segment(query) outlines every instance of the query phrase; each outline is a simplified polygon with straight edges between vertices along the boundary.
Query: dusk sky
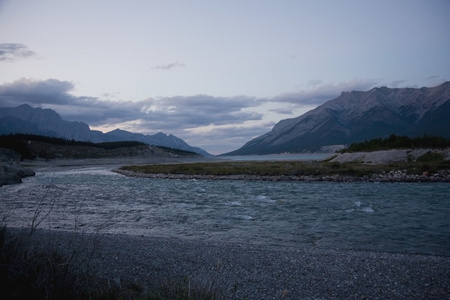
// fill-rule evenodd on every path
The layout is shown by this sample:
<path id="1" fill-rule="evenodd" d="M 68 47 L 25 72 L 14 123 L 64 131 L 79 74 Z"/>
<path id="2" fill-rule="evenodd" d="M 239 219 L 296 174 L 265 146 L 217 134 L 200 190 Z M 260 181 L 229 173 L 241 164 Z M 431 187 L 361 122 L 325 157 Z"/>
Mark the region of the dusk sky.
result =
<path id="1" fill-rule="evenodd" d="M 397 87 L 413 87 L 434 86 L 450 79 L 450 0 L 444 0 L 340 0 L 291 0 L 163 1 L 141 0 L 123 1 L 107 0 L 39 0 L 0 0 L 0 107 L 11 107 L 26 103 L 32 106 L 55 109 L 65 120 L 86 122 L 93 129 L 108 131 L 116 128 L 147 134 L 162 132 L 175 135 L 193 146 L 200 147 L 214 154 L 235 150 L 251 139 L 270 131 L 274 124 L 283 119 L 296 117 L 339 95 L 342 91 L 365 90 L 380 86 Z"/>

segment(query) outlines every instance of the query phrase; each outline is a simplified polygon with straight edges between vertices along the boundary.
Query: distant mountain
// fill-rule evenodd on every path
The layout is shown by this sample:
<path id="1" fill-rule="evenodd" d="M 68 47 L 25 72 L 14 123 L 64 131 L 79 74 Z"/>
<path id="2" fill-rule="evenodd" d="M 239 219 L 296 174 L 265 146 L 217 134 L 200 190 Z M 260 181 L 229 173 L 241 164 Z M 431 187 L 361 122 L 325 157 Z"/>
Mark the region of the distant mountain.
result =
<path id="1" fill-rule="evenodd" d="M 104 142 L 127 141 L 136 141 L 143 142 L 150 145 L 161 146 L 195 152 L 204 156 L 212 156 L 201 148 L 189 146 L 187 143 L 173 135 L 167 135 L 161 132 L 154 135 L 147 135 L 130 132 L 118 129 L 105 133 L 95 130 L 91 130 L 87 124 L 82 122 L 72 122 L 63 120 L 59 114 L 50 109 L 34 108 L 26 104 L 14 108 L 0 107 L 0 135 L 4 134 L 19 133 L 32 134 L 57 137 L 82 141 L 90 141 L 95 143 Z"/>
<path id="2" fill-rule="evenodd" d="M 17 133 L 25 133 L 46 135 L 84 141 L 91 139 L 92 132 L 87 124 L 82 122 L 74 122 L 64 121 L 55 111 L 50 109 L 34 108 L 26 104 L 13 108 L 0 108 L 0 134 Z"/>
<path id="3" fill-rule="evenodd" d="M 115 130 L 108 132 L 103 135 L 103 141 L 137 141 L 145 143 L 150 145 L 161 146 L 195 152 L 206 157 L 213 156 L 201 148 L 189 146 L 186 142 L 179 138 L 173 135 L 167 135 L 161 132 L 154 135 L 146 135 L 138 133 L 133 133 L 119 129 L 115 129 Z"/>
<path id="4" fill-rule="evenodd" d="M 246 143 L 242 148 L 222 155 L 244 155 L 282 153 L 286 152 L 297 153 L 313 151 L 319 151 L 323 146 L 343 145 L 375 138 L 385 138 L 392 134 L 410 136 L 435 135 L 450 138 L 450 82 L 446 82 L 439 86 L 419 89 L 407 88 L 392 89 L 387 87 L 375 88 L 365 92 L 358 91 L 344 92 L 338 97 L 296 118 L 282 120 L 274 126 L 271 131 Z"/>

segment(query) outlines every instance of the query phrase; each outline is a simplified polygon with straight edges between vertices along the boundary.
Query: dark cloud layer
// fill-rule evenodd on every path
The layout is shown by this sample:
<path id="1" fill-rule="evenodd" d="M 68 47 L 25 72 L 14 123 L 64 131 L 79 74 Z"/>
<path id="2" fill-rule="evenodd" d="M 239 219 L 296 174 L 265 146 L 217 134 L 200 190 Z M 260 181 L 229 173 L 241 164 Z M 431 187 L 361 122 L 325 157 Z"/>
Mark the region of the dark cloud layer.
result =
<path id="1" fill-rule="evenodd" d="M 278 103 L 283 102 L 298 105 L 320 105 L 327 101 L 339 96 L 341 92 L 348 91 L 364 91 L 374 87 L 379 82 L 375 80 L 356 80 L 334 84 L 324 83 L 320 80 L 314 80 L 309 82 L 306 90 L 301 90 L 294 92 L 284 93 L 270 99 L 269 101 Z"/>
<path id="2" fill-rule="evenodd" d="M 22 44 L 14 43 L 2 43 L 4 44 L 0 44 L 0 61 L 13 61 L 17 59 L 29 57 L 35 55 L 35 52 L 32 51 L 28 49 L 28 47 Z"/>
<path id="3" fill-rule="evenodd" d="M 211 125 L 235 124 L 248 120 L 258 120 L 262 118 L 261 114 L 250 112 L 244 112 L 242 109 L 258 105 L 257 99 L 249 97 L 217 97 L 206 95 L 198 95 L 182 97 L 150 98 L 139 102 L 123 101 L 107 101 L 92 97 L 82 97 L 71 95 L 70 92 L 73 88 L 73 83 L 51 79 L 40 81 L 21 79 L 10 83 L 0 85 L 0 99 L 3 106 L 15 106 L 26 103 L 36 106 L 41 106 L 55 109 L 59 113 L 66 119 L 86 122 L 91 125 L 98 126 L 105 124 L 129 122 L 139 120 L 140 124 L 149 131 L 156 130 L 171 130 L 179 128 L 188 128 Z"/>
<path id="4" fill-rule="evenodd" d="M 41 104 L 68 104 L 76 101 L 75 97 L 71 96 L 67 92 L 73 89 L 73 84 L 66 81 L 61 81 L 54 79 L 50 79 L 43 81 L 38 81 L 26 79 L 21 79 L 13 82 L 0 85 L 0 98 L 7 103 L 16 104 L 20 102 L 40 105 Z"/>

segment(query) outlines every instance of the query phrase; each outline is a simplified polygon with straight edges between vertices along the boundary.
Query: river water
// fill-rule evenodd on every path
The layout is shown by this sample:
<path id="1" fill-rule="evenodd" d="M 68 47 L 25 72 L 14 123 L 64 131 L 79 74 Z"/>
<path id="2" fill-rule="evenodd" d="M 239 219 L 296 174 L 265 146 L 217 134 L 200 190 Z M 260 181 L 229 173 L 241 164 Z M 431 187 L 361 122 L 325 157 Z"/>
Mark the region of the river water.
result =
<path id="1" fill-rule="evenodd" d="M 236 181 L 228 180 L 183 180 L 131 178 L 111 172 L 111 166 L 67 168 L 38 171 L 35 177 L 25 178 L 23 184 L 0 187 L 1 216 L 9 226 L 29 226 L 33 218 L 40 228 L 128 234 L 213 241 L 290 246 L 308 246 L 328 248 L 445 255 L 450 257 L 450 183 L 369 183 Z"/>

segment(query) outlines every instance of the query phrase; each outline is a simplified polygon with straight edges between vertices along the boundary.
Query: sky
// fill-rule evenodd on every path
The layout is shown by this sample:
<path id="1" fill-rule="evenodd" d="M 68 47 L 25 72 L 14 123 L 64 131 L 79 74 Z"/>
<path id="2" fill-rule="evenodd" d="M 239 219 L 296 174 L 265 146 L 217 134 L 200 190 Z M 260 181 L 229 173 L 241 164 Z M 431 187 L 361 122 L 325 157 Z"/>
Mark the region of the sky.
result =
<path id="1" fill-rule="evenodd" d="M 282 0 L 172 1 L 134 0 L 130 1 L 104 0 L 0 0 L 0 107 L 13 107 L 26 103 L 32 106 L 53 109 L 66 120 L 87 122 L 91 128 L 105 132 L 118 128 L 146 134 L 166 133 L 175 135 L 193 146 L 200 147 L 215 155 L 238 149 L 250 140 L 267 132 L 280 120 L 296 117 L 338 96 L 344 91 L 358 90 L 363 91 L 382 86 L 394 88 L 436 86 L 450 79 L 450 0 Z"/>

